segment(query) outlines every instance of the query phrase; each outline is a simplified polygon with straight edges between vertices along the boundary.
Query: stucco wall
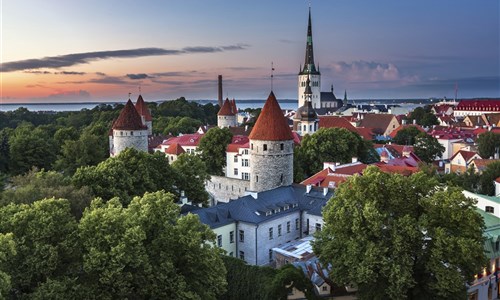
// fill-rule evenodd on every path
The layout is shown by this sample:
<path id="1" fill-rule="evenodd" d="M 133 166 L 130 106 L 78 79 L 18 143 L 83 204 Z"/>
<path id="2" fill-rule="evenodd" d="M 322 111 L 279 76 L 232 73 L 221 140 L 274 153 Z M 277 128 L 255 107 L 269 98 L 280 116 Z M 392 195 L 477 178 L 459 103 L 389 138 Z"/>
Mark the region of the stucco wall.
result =
<path id="1" fill-rule="evenodd" d="M 211 176 L 211 180 L 206 182 L 205 188 L 210 195 L 214 198 L 215 202 L 228 202 L 232 199 L 236 199 L 239 197 L 244 196 L 246 191 L 249 190 L 250 185 L 249 181 L 239 179 L 223 177 L 219 176 Z"/>

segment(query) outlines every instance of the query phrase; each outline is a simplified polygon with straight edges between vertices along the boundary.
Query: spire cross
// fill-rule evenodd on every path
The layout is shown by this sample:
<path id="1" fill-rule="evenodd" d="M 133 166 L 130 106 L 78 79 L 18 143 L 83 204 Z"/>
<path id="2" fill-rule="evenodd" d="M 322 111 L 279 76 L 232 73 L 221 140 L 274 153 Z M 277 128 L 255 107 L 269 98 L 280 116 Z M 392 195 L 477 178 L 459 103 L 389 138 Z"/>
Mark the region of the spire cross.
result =
<path id="1" fill-rule="evenodd" d="M 271 62 L 271 92 L 273 89 L 273 84 L 274 72 L 275 68 L 274 67 L 273 62 Z"/>

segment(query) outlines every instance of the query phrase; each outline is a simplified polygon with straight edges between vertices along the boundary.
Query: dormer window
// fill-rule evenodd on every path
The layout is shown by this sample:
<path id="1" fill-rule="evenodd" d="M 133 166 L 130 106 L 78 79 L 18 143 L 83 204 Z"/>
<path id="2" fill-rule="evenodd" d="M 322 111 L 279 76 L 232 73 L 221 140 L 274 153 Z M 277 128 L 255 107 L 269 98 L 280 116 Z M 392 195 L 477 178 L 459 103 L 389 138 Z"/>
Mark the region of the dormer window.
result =
<path id="1" fill-rule="evenodd" d="M 272 215 L 272 211 L 266 211 L 266 216 L 268 216 Z"/>
<path id="2" fill-rule="evenodd" d="M 490 206 L 486 206 L 485 209 L 486 212 L 490 213 L 494 213 L 494 207 Z"/>
<path id="3" fill-rule="evenodd" d="M 284 211 L 285 211 L 289 209 L 289 205 L 285 205 L 284 207 Z"/>
<path id="4" fill-rule="evenodd" d="M 267 151 L 267 144 L 264 144 L 263 147 L 263 151 Z"/>

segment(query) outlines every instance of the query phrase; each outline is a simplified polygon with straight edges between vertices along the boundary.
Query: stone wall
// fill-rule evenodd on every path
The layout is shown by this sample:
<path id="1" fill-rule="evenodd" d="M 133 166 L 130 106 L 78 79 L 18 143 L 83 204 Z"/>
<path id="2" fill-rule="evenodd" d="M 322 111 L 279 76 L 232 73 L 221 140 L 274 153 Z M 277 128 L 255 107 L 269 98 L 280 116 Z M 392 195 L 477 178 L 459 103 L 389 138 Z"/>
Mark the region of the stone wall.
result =
<path id="1" fill-rule="evenodd" d="M 250 182 L 245 180 L 238 179 L 212 175 L 210 181 L 207 181 L 205 186 L 206 190 L 214 199 L 214 205 L 218 202 L 228 202 L 233 199 L 236 199 L 245 195 L 250 186 Z"/>
<path id="2" fill-rule="evenodd" d="M 237 116 L 229 116 L 221 115 L 223 116 L 218 116 L 218 127 L 222 128 L 227 127 L 232 127 L 237 126 L 236 117 Z"/>
<path id="3" fill-rule="evenodd" d="M 113 147 L 112 151 L 111 156 L 115 156 L 119 154 L 119 153 L 127 148 L 134 148 L 140 151 L 148 152 L 148 134 L 147 130 L 138 130 L 132 131 L 128 130 L 113 130 Z"/>
<path id="4" fill-rule="evenodd" d="M 293 140 L 283 141 L 267 141 L 251 140 L 250 143 L 250 190 L 257 192 L 270 190 L 282 186 L 287 186 L 293 184 Z M 281 145 L 283 145 L 283 150 L 281 150 Z"/>

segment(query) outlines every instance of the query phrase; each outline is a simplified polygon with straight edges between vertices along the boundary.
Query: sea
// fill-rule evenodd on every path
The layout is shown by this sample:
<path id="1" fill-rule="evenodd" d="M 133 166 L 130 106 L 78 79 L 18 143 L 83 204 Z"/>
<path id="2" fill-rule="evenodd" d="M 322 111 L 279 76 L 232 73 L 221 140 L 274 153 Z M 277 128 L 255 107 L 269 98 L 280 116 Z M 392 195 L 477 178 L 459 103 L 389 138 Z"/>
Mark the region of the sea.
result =
<path id="1" fill-rule="evenodd" d="M 80 103 L 0 103 L 0 111 L 13 111 L 22 107 L 28 109 L 29 111 L 46 112 L 79 111 L 83 109 L 92 109 L 101 104 L 108 104 L 113 105 L 126 103 L 114 102 L 84 102 Z M 357 100 L 349 100 L 352 104 L 360 105 L 381 104 L 392 105 L 397 104 L 403 106 L 409 106 L 409 109 L 431 103 L 429 99 L 396 99 L 384 100 L 362 99 Z M 237 100 L 236 102 L 239 109 L 254 108 L 252 109 L 262 108 L 265 102 L 265 99 L 248 99 L 246 100 Z M 293 110 L 297 109 L 297 100 L 291 99 L 278 100 L 281 108 L 285 110 Z M 218 100 L 190 100 L 203 105 L 209 103 L 216 104 Z M 163 101 L 155 101 L 158 103 L 165 102 Z"/>

